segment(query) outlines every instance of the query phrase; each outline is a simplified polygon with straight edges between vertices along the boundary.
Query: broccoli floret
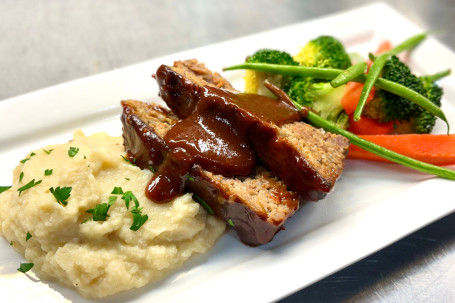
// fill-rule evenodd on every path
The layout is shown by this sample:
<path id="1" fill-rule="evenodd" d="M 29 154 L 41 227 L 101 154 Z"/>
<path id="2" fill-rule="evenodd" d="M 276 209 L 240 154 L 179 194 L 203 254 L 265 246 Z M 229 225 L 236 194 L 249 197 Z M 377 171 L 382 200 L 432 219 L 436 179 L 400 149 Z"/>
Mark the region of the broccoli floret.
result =
<path id="1" fill-rule="evenodd" d="M 422 82 L 426 97 L 435 104 L 440 107 L 441 105 L 441 100 L 443 93 L 443 89 L 432 81 L 430 78 L 426 77 L 420 77 L 421 82 Z"/>
<path id="2" fill-rule="evenodd" d="M 345 85 L 335 88 L 332 87 L 329 82 L 308 77 L 295 77 L 286 83 L 283 89 L 291 98 L 301 105 L 309 107 L 323 118 L 332 122 L 345 129 L 349 126 L 349 120 L 348 116 L 341 105 L 341 99 L 344 93 Z M 293 58 L 301 64 L 301 65 L 326 68 L 328 67 L 345 69 L 351 65 L 350 57 L 346 52 L 341 42 L 332 37 L 326 36 L 321 36 L 309 42 L 302 49 L 300 53 Z"/>
<path id="3" fill-rule="evenodd" d="M 261 49 L 256 52 L 252 55 L 247 58 L 245 62 L 252 63 L 266 63 L 271 64 L 292 65 L 299 65 L 292 57 L 289 53 L 283 51 L 268 49 Z"/>
<path id="4" fill-rule="evenodd" d="M 406 99 L 385 91 L 377 90 L 374 99 L 366 105 L 363 113 L 364 115 L 382 122 L 394 121 L 408 127 L 399 127 L 407 132 L 424 133 L 429 133 L 433 128 L 436 120 L 435 116 L 420 107 L 414 103 Z M 382 74 L 383 78 L 403 85 L 425 96 L 431 101 L 439 106 L 442 95 L 442 89 L 429 79 L 424 77 L 419 78 L 413 74 L 407 65 L 399 60 L 396 56 L 392 56 L 385 64 Z"/>
<path id="5" fill-rule="evenodd" d="M 430 133 L 434 126 L 436 122 L 436 117 L 427 111 L 425 110 L 421 110 L 420 114 L 418 114 L 416 118 L 414 123 L 415 131 L 418 133 Z M 441 105 L 441 100 L 443 93 L 442 88 L 426 77 L 422 77 L 418 79 L 420 79 L 423 85 L 426 97 L 435 104 L 440 107 Z"/>
<path id="6" fill-rule="evenodd" d="M 273 84 L 279 87 L 283 87 L 290 77 L 283 77 L 282 75 L 260 72 L 251 70 L 247 70 L 244 78 L 245 82 L 245 92 L 249 93 L 265 95 L 271 97 L 275 97 L 263 84 L 266 79 Z M 297 61 L 294 61 L 291 55 L 283 51 L 274 50 L 270 49 L 261 49 L 256 52 L 245 60 L 249 63 L 266 63 L 270 64 L 293 65 L 298 65 Z"/>
<path id="7" fill-rule="evenodd" d="M 315 79 L 310 78 L 295 77 L 284 88 L 284 90 L 290 97 L 292 99 L 301 105 L 308 106 L 320 116 L 325 119 L 334 123 L 339 127 L 345 129 L 349 127 L 349 119 L 342 106 L 340 101 L 344 93 L 345 86 L 341 86 L 337 88 L 332 87 L 329 82 L 315 82 Z"/>
<path id="8" fill-rule="evenodd" d="M 294 60 L 298 62 L 302 65 L 311 67 L 334 68 L 345 69 L 351 66 L 351 62 L 350 57 L 347 53 L 342 43 L 333 37 L 329 36 L 321 36 L 308 42 L 294 58 Z"/>

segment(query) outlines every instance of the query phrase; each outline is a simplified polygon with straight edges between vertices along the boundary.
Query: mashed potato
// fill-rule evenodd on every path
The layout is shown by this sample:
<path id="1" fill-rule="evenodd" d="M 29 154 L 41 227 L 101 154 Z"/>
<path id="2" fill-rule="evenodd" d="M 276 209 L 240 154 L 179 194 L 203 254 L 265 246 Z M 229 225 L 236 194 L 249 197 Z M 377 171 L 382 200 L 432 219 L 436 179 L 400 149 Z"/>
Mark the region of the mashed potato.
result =
<path id="1" fill-rule="evenodd" d="M 120 156 L 124 154 L 121 138 L 113 137 L 100 133 L 86 137 L 82 132 L 75 132 L 73 141 L 36 150 L 28 155 L 29 160 L 18 165 L 14 170 L 12 188 L 0 194 L 0 232 L 28 261 L 34 263 L 33 270 L 44 278 L 57 280 L 76 289 L 86 297 L 97 298 L 138 287 L 161 278 L 178 267 L 193 254 L 206 252 L 224 231 L 224 223 L 209 214 L 187 194 L 167 204 L 155 204 L 144 196 L 144 189 L 151 176 L 150 171 L 143 171 L 127 162 Z M 127 211 L 122 195 L 111 194 L 115 187 L 121 187 L 123 192 L 131 191 L 139 202 L 142 215 L 148 215 L 147 221 L 136 231 L 130 229 L 133 222 L 132 201 Z M 107 203 L 112 195 L 117 197 L 114 204 L 110 207 L 106 221 L 85 221 L 93 216 L 85 212 L 101 203 Z M 53 187 L 72 187 L 66 206 L 58 202 L 49 189 Z M 40 184 L 18 193 L 18 189 L 33 180 L 43 180 Z M 68 152 L 71 147 L 77 153 L 71 158 Z M 27 232 L 32 236 L 27 241 Z"/>

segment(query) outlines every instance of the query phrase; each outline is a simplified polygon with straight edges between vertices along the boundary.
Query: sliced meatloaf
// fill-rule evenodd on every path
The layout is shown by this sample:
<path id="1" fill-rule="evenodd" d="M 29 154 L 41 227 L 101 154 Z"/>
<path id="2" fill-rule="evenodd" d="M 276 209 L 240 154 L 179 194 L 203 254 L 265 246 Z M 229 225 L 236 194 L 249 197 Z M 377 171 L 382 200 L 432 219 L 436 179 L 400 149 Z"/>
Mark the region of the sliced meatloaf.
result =
<path id="1" fill-rule="evenodd" d="M 221 175 L 214 174 L 195 165 L 191 170 L 185 185 L 187 189 L 203 199 L 215 214 L 230 224 L 244 243 L 254 246 L 270 242 L 285 222 L 299 208 L 299 196 L 296 192 L 288 191 L 287 186 L 262 167 L 258 167 L 253 175 L 246 177 L 235 177 L 227 178 Z M 136 164 L 144 168 L 151 166 L 158 168 L 169 150 L 163 140 L 164 135 L 178 120 L 173 114 L 158 106 L 132 100 L 127 100 L 121 102 L 123 109 L 122 117 L 124 144 L 130 158 L 136 159 Z"/>
<path id="2" fill-rule="evenodd" d="M 270 119 L 262 113 L 263 108 L 251 113 L 248 102 L 242 103 L 244 98 L 234 92 L 216 87 L 189 70 L 184 70 L 177 66 L 169 66 L 163 65 L 157 70 L 156 77 L 162 97 L 169 107 L 182 120 L 194 112 L 199 101 L 212 102 L 214 108 L 222 107 L 225 112 L 237 112 L 236 117 L 248 119 L 248 137 L 255 152 L 264 163 L 265 167 L 282 180 L 293 190 L 297 192 L 306 200 L 316 201 L 324 197 L 333 187 L 343 169 L 343 162 L 349 146 L 349 141 L 344 137 L 328 133 L 299 121 L 301 117 L 295 116 L 289 122 L 282 118 L 280 123 Z M 252 99 L 247 97 L 247 101 Z"/>

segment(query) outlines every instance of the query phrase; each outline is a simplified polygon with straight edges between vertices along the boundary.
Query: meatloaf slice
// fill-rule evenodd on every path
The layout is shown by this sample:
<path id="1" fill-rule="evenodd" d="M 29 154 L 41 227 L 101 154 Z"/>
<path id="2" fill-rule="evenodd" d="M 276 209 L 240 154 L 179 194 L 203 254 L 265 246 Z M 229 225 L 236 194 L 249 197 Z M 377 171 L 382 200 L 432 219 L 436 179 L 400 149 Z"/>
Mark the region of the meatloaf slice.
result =
<path id="1" fill-rule="evenodd" d="M 203 199 L 218 217 L 229 223 L 239 236 L 240 240 L 246 244 L 253 246 L 264 244 L 272 240 L 274 236 L 282 227 L 286 220 L 298 210 L 299 204 L 299 196 L 296 192 L 288 191 L 287 186 L 262 167 L 258 167 L 253 175 L 246 177 L 235 177 L 229 178 L 206 171 L 196 165 L 192 169 L 185 185 L 187 189 Z M 168 150 L 162 138 L 177 120 L 173 114 L 158 106 L 132 100 L 121 101 L 123 109 L 122 117 L 124 142 L 125 148 L 131 158 L 136 159 L 136 164 L 144 168 L 152 166 L 157 170 Z M 152 147 L 152 152 L 148 149 Z"/>
<path id="2" fill-rule="evenodd" d="M 184 118 L 191 114 L 199 100 L 201 91 L 189 91 L 181 90 L 181 81 L 188 81 L 195 84 L 199 87 L 207 86 L 225 89 L 229 91 L 236 91 L 228 81 L 218 74 L 207 69 L 203 63 L 199 63 L 196 59 L 191 59 L 193 60 L 176 61 L 172 67 L 167 67 L 174 71 L 175 75 L 179 75 L 180 79 L 173 78 L 166 82 L 167 90 L 160 90 L 161 96 L 164 100 L 178 100 L 178 102 L 167 102 L 167 105 L 178 118 Z M 156 76 L 159 84 L 162 78 L 162 77 L 157 74 Z"/>
<path id="3" fill-rule="evenodd" d="M 282 180 L 292 189 L 298 192 L 305 200 L 316 201 L 322 199 L 333 187 L 336 181 L 343 171 L 344 163 L 344 159 L 348 151 L 349 141 L 344 137 L 327 132 L 322 129 L 317 129 L 306 123 L 302 122 L 295 122 L 282 125 L 275 136 L 253 129 L 252 131 L 251 140 L 258 156 L 263 162 L 265 166 Z"/>
<path id="4" fill-rule="evenodd" d="M 206 82 L 201 81 L 200 84 L 205 85 L 209 85 L 231 91 L 236 91 L 234 87 L 224 78 L 218 73 L 210 70 L 205 66 L 205 64 L 200 62 L 196 59 L 188 59 L 190 60 L 178 61 L 174 62 L 173 68 L 180 73 L 185 73 L 187 77 L 191 77 L 196 76 L 192 79 L 197 82 L 199 78 Z"/>
<path id="5" fill-rule="evenodd" d="M 333 187 L 343 169 L 343 162 L 349 146 L 349 141 L 344 137 L 328 133 L 302 122 L 293 122 L 297 119 L 280 124 L 263 116 L 260 111 L 253 113 L 247 109 L 249 103 L 244 101 L 251 101 L 251 98 L 241 97 L 233 92 L 217 88 L 187 70 L 183 74 L 179 68 L 161 65 L 157 71 L 156 76 L 162 98 L 180 119 L 185 118 L 194 112 L 199 101 L 212 102 L 216 108 L 224 107 L 223 111 L 233 111 L 238 112 L 238 117 L 250 119 L 249 125 L 248 136 L 254 150 L 267 168 L 275 175 L 285 182 L 291 189 L 297 192 L 306 200 L 316 201 L 323 198 Z"/>
<path id="6" fill-rule="evenodd" d="M 162 138 L 170 128 L 177 121 L 177 117 L 167 110 L 157 105 L 131 100 L 121 102 L 123 109 L 123 113 L 121 116 L 124 144 L 127 155 L 134 164 L 144 168 L 152 166 L 156 169 L 163 161 L 166 154 L 169 150 L 166 144 Z"/>

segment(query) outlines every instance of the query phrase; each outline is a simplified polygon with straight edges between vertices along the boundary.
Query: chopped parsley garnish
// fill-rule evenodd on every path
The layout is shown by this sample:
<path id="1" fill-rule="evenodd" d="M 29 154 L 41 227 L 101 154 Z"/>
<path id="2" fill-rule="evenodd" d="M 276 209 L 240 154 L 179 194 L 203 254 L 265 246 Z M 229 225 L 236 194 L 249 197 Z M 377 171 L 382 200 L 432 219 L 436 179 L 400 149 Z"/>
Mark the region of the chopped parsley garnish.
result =
<path id="1" fill-rule="evenodd" d="M 67 204 L 67 200 L 70 196 L 70 195 L 72 188 L 73 187 L 61 187 L 63 188 L 58 187 L 54 189 L 52 186 L 49 190 L 54 196 L 58 203 L 63 205 L 66 206 Z"/>
<path id="2" fill-rule="evenodd" d="M 29 158 L 31 157 L 27 158 L 26 158 L 20 161 L 20 163 L 24 164 L 26 162 L 31 159 Z"/>
<path id="3" fill-rule="evenodd" d="M 44 173 L 45 177 L 46 176 L 52 175 L 53 171 L 53 169 L 46 169 Z"/>
<path id="4" fill-rule="evenodd" d="M 41 183 L 43 181 L 41 180 L 40 180 L 35 183 L 35 179 L 32 180 L 28 183 L 25 185 L 21 187 L 17 190 L 19 193 L 19 197 L 20 195 L 23 191 L 24 191 L 33 187 Z"/>
<path id="5" fill-rule="evenodd" d="M 55 149 L 51 149 L 49 150 L 43 149 L 43 150 L 47 155 L 51 155 L 49 154 Z"/>
<path id="6" fill-rule="evenodd" d="M 213 210 L 211 208 L 202 198 L 195 194 L 193 194 L 193 199 L 194 197 L 195 201 L 202 205 L 202 206 L 209 214 L 213 215 L 215 214 Z"/>
<path id="7" fill-rule="evenodd" d="M 154 167 L 153 166 L 149 166 L 149 168 L 152 173 L 156 173 L 156 171 Z"/>
<path id="8" fill-rule="evenodd" d="M 110 217 L 107 213 L 109 209 L 115 202 L 117 197 L 113 196 L 112 195 L 109 199 L 109 203 L 101 203 L 96 205 L 95 208 L 90 209 L 85 212 L 91 214 L 92 214 L 93 220 L 94 221 L 106 221 L 107 217 Z"/>
<path id="9" fill-rule="evenodd" d="M 68 155 L 71 157 L 73 157 L 79 152 L 79 148 L 77 147 L 70 147 L 68 151 Z"/>
<path id="10" fill-rule="evenodd" d="M 143 209 L 135 207 L 131 212 L 133 216 L 133 222 L 130 228 L 130 230 L 137 231 L 148 219 L 148 215 L 142 215 L 141 210 Z"/>
<path id="11" fill-rule="evenodd" d="M 30 154 L 30 157 L 35 156 L 37 154 L 33 152 Z"/>
<path id="12" fill-rule="evenodd" d="M 23 273 L 25 273 L 32 269 L 34 265 L 34 263 L 21 263 L 19 268 L 17 270 Z"/>
<path id="13" fill-rule="evenodd" d="M 117 198 L 117 196 L 110 196 L 109 199 L 109 205 L 113 205 L 115 202 Z"/>
<path id="14" fill-rule="evenodd" d="M 233 227 L 235 226 L 231 218 L 230 220 L 229 218 L 228 223 L 229 225 Z"/>
<path id="15" fill-rule="evenodd" d="M 122 194 L 124 193 L 122 187 L 114 187 L 113 192 L 112 190 L 111 194 Z"/>
<path id="16" fill-rule="evenodd" d="M 191 181 L 195 181 L 194 177 L 188 174 L 186 177 L 187 180 Z"/>
<path id="17" fill-rule="evenodd" d="M 24 172 L 21 172 L 19 178 L 19 182 L 21 182 L 24 176 Z"/>
<path id="18" fill-rule="evenodd" d="M 134 166 L 135 166 L 134 162 L 137 160 L 134 158 L 133 157 L 133 161 L 132 161 L 126 157 L 122 155 L 120 155 L 124 160 Z"/>
<path id="19" fill-rule="evenodd" d="M 9 245 L 12 246 L 13 245 L 13 241 L 10 241 Z"/>
<path id="20" fill-rule="evenodd" d="M 27 232 L 26 237 L 26 243 L 31 237 L 32 239 L 32 234 L 31 236 L 30 232 Z"/>
<path id="21" fill-rule="evenodd" d="M 82 224 L 87 223 L 87 222 L 92 220 L 92 218 L 88 218 L 84 220 L 80 223 Z"/>
<path id="22" fill-rule="evenodd" d="M 130 181 L 130 178 L 125 177 L 126 180 L 129 181 Z"/>
<path id="23" fill-rule="evenodd" d="M 126 191 L 122 196 L 122 199 L 125 200 L 125 204 L 127 209 L 129 209 L 130 201 L 132 200 L 135 204 L 135 205 L 136 210 L 139 206 L 139 203 L 137 199 L 134 194 L 130 191 Z"/>
<path id="24" fill-rule="evenodd" d="M 0 186 L 0 193 L 2 193 L 7 190 L 11 188 L 13 186 Z"/>
<path id="25" fill-rule="evenodd" d="M 85 156 L 84 154 L 83 159 L 87 159 L 86 154 Z"/>

